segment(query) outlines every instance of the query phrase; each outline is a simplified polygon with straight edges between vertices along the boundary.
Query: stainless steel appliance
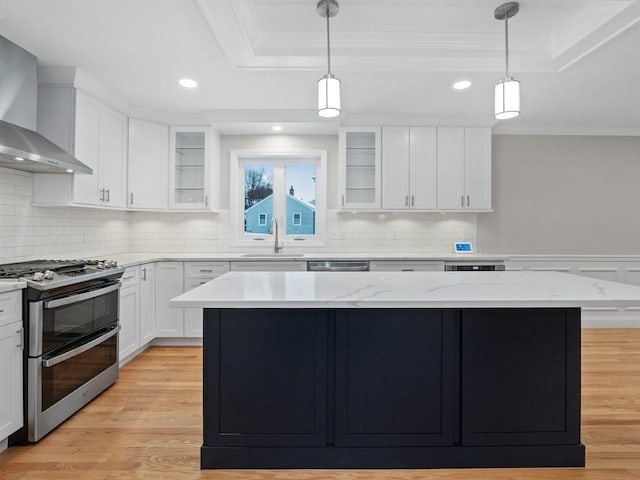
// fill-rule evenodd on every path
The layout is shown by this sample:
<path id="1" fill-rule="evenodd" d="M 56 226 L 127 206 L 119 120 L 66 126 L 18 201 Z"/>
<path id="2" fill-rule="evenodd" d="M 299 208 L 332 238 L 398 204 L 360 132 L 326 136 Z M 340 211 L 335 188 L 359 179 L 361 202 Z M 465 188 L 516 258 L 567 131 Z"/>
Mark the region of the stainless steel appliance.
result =
<path id="1" fill-rule="evenodd" d="M 491 262 L 492 263 L 480 262 L 461 262 L 457 263 L 445 263 L 444 271 L 505 271 L 505 265 L 501 263 Z"/>
<path id="2" fill-rule="evenodd" d="M 118 315 L 120 279 L 124 269 L 112 261 L 49 260 L 0 265 L 0 278 L 20 278 L 26 281 L 23 312 L 26 335 L 25 370 L 25 394 L 26 430 L 19 434 L 24 439 L 35 443 L 115 382 L 119 375 L 118 334 L 120 328 Z"/>
<path id="3" fill-rule="evenodd" d="M 307 271 L 319 272 L 324 271 L 338 272 L 347 271 L 369 271 L 370 267 L 369 261 L 348 261 L 326 260 L 321 261 L 307 261 Z"/>

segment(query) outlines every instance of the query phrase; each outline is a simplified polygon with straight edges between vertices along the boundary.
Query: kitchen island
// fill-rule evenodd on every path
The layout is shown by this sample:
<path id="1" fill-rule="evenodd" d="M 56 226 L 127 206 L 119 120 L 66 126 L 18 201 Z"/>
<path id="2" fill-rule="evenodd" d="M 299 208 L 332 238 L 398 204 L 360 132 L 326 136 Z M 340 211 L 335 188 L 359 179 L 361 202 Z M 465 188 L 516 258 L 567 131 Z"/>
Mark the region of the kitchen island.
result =
<path id="1" fill-rule="evenodd" d="M 173 306 L 204 308 L 204 437 L 201 452 L 201 468 L 388 468 L 584 466 L 585 448 L 580 441 L 580 306 L 640 306 L 640 287 L 553 272 L 360 272 L 349 273 L 305 272 L 231 272 L 173 299 Z"/>

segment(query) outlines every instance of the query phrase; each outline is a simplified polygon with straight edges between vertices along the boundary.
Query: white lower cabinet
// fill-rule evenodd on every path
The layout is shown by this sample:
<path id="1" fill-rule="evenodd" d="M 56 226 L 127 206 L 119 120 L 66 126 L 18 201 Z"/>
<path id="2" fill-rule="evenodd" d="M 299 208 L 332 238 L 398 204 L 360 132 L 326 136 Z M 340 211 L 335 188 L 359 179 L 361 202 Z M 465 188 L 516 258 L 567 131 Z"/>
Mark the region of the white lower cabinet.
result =
<path id="1" fill-rule="evenodd" d="M 444 261 L 408 261 L 386 260 L 375 260 L 370 262 L 370 270 L 375 271 L 444 271 Z"/>
<path id="2" fill-rule="evenodd" d="M 185 291 L 195 288 L 229 271 L 229 262 L 185 262 L 184 266 L 184 270 L 185 280 L 184 278 Z M 184 308 L 184 337 L 203 337 L 203 310 L 200 308 Z"/>
<path id="3" fill-rule="evenodd" d="M 118 339 L 119 341 L 119 357 L 121 361 L 136 351 L 140 346 L 140 301 L 138 273 L 139 271 L 138 266 L 126 268 L 121 280 L 121 286 L 119 298 L 120 303 L 119 316 L 119 321 L 121 328 Z"/>
<path id="4" fill-rule="evenodd" d="M 156 312 L 155 319 L 156 317 L 155 333 L 156 337 L 184 337 L 184 309 L 178 308 L 169 308 L 169 301 L 184 292 L 184 267 L 183 262 L 158 262 L 155 264 L 156 298 L 155 304 Z"/>
<path id="5" fill-rule="evenodd" d="M 139 271 L 139 305 L 140 319 L 139 324 L 140 346 L 146 345 L 155 337 L 156 325 L 156 298 L 155 263 L 140 264 Z"/>
<path id="6" fill-rule="evenodd" d="M 241 261 L 230 262 L 230 270 L 243 272 L 252 271 L 306 271 L 307 267 L 306 261 L 288 260 L 276 261 L 249 261 L 245 262 Z"/>
<path id="7" fill-rule="evenodd" d="M 22 358 L 23 352 L 23 330 L 21 308 L 22 291 L 0 294 L 0 451 L 5 443 L 6 438 L 23 426 L 23 362 Z"/>

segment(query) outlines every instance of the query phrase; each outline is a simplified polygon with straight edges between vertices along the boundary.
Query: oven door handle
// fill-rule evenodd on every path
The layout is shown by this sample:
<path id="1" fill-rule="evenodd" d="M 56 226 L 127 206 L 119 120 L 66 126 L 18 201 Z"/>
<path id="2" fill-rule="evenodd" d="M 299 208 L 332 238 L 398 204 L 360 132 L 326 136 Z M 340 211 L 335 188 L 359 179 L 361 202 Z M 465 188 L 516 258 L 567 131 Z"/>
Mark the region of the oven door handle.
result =
<path id="1" fill-rule="evenodd" d="M 76 303 L 104 295 L 119 289 L 121 284 L 118 282 L 110 286 L 75 295 L 53 300 L 43 302 L 44 309 L 50 309 L 68 305 Z"/>
<path id="2" fill-rule="evenodd" d="M 74 349 L 52 358 L 42 361 L 42 367 L 51 367 L 87 351 L 115 335 L 121 330 L 121 326 L 119 324 L 108 332 Z"/>

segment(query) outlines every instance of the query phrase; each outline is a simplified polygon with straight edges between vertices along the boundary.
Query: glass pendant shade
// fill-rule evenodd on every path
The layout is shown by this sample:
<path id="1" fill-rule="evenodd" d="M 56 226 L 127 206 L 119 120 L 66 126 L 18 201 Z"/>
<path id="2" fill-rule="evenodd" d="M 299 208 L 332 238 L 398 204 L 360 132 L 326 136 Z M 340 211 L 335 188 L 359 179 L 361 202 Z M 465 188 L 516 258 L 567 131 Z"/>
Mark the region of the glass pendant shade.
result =
<path id="1" fill-rule="evenodd" d="M 516 117 L 520 114 L 520 82 L 510 77 L 507 77 L 495 85 L 495 119 L 508 119 Z"/>
<path id="2" fill-rule="evenodd" d="M 328 74 L 318 80 L 318 112 L 319 116 L 329 118 L 339 116 L 341 112 L 340 89 L 340 80 L 332 75 Z"/>

